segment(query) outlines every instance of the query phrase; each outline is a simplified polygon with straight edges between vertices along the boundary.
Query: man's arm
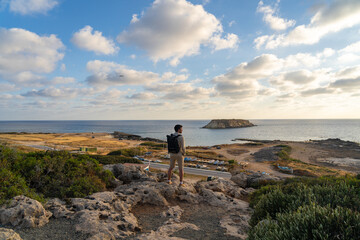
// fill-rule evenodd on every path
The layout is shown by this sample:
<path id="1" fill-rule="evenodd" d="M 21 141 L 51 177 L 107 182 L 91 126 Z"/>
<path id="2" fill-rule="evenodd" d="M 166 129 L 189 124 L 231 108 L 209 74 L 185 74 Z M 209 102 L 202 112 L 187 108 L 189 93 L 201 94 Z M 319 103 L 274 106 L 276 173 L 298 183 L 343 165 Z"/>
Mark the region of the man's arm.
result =
<path id="1" fill-rule="evenodd" d="M 183 155 L 185 155 L 186 154 L 185 143 L 184 137 L 182 135 L 177 139 L 179 140 L 180 150 L 182 154 Z"/>

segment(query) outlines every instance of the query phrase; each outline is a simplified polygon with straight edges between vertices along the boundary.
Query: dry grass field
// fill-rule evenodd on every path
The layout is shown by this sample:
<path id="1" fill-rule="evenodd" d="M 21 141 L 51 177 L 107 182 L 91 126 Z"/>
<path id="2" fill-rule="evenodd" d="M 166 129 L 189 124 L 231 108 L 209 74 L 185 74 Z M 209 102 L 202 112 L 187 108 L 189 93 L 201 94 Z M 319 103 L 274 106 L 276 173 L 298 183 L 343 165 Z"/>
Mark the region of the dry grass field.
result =
<path id="1" fill-rule="evenodd" d="M 77 150 L 81 147 L 94 147 L 98 148 L 98 153 L 103 153 L 111 151 L 115 149 L 130 147 L 136 146 L 139 142 L 130 141 L 126 140 L 120 140 L 113 138 L 111 134 L 105 133 L 57 133 L 51 134 L 33 133 L 15 133 L 13 134 L 0 134 L 0 141 L 6 142 L 10 144 L 23 146 L 23 150 L 28 150 L 28 151 L 36 149 L 36 147 L 40 146 L 44 146 L 58 149 L 71 150 Z"/>

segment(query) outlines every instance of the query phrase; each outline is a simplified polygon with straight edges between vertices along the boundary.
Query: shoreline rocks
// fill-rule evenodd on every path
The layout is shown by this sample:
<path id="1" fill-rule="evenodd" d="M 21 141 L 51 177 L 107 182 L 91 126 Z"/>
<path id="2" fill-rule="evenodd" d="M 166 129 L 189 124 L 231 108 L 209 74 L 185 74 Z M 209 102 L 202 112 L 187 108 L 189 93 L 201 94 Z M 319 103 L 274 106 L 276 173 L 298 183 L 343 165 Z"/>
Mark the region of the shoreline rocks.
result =
<path id="1" fill-rule="evenodd" d="M 251 121 L 240 119 L 214 119 L 205 126 L 202 128 L 213 129 L 217 129 L 236 128 L 250 127 L 255 126 L 255 125 L 250 122 Z"/>

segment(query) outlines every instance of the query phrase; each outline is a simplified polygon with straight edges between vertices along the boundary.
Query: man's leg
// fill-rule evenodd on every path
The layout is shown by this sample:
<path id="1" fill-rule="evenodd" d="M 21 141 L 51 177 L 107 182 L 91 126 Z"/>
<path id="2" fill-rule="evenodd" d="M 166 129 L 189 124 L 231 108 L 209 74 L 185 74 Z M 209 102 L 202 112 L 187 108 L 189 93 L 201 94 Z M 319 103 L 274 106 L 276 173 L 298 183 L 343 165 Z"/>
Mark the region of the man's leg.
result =
<path id="1" fill-rule="evenodd" d="M 174 169 L 175 165 L 175 161 L 174 157 L 170 155 L 170 163 L 168 171 L 168 182 L 169 182 L 171 181 L 172 171 Z"/>
<path id="2" fill-rule="evenodd" d="M 178 164 L 179 172 L 180 181 L 181 185 L 183 183 L 184 169 L 184 161 L 183 156 L 180 156 L 178 160 Z"/>
<path id="3" fill-rule="evenodd" d="M 168 172 L 168 180 L 170 181 L 171 180 L 172 172 L 173 168 L 169 167 Z"/>

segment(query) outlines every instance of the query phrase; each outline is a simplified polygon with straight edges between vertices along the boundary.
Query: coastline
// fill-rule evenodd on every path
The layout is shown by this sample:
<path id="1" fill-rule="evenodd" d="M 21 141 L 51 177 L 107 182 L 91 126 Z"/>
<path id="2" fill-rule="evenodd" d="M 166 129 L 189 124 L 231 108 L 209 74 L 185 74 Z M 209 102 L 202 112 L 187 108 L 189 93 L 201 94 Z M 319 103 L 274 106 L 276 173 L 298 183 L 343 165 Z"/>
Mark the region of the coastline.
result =
<path id="1" fill-rule="evenodd" d="M 336 139 L 297 141 L 263 140 L 238 138 L 232 140 L 233 142 L 229 144 L 219 144 L 211 146 L 187 146 L 187 155 L 188 159 L 199 159 L 196 161 L 188 161 L 187 166 L 215 170 L 219 170 L 219 165 L 214 166 L 208 162 L 217 160 L 225 162 L 220 170 L 229 171 L 234 167 L 226 162 L 230 160 L 235 162 L 237 167 L 257 172 L 263 172 L 280 177 L 292 177 L 296 175 L 305 175 L 314 176 L 325 175 L 326 173 L 338 175 L 360 172 L 360 148 L 358 143 Z M 74 153 L 106 155 L 110 152 L 121 149 L 138 148 L 140 147 L 146 149 L 145 151 L 153 152 L 152 156 L 146 156 L 149 160 L 154 161 L 158 160 L 166 164 L 168 160 L 163 158 L 167 153 L 166 143 L 158 139 L 143 137 L 136 135 L 116 132 L 116 134 L 104 133 L 23 133 L 0 133 L 0 141 L 5 142 L 24 151 L 53 150 L 65 150 Z M 292 151 L 288 153 L 288 159 L 283 159 L 278 156 L 284 152 L 277 146 L 285 146 Z M 288 167 L 295 170 L 295 174 L 289 174 L 276 167 L 281 166 Z M 94 152 L 80 151 L 87 148 L 96 151 Z M 316 170 L 308 170 L 315 167 Z"/>

